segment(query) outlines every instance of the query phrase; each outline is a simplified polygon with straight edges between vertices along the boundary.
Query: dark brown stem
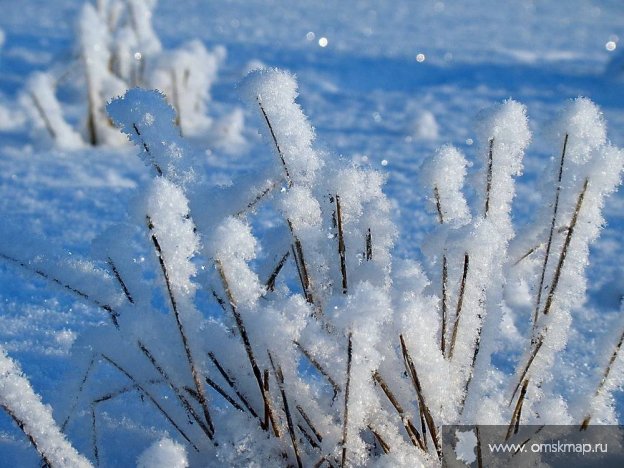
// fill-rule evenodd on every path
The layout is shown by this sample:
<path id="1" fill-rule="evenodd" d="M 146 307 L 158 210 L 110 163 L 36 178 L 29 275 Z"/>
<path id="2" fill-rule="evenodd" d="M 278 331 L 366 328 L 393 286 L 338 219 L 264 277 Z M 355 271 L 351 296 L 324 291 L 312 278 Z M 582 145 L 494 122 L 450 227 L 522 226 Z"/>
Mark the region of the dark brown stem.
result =
<path id="1" fill-rule="evenodd" d="M 147 222 L 153 244 L 158 257 L 165 282 L 166 288 L 178 329 L 183 345 L 187 360 L 203 412 L 207 424 L 211 435 L 214 436 L 214 427 L 210 414 L 204 386 L 202 382 L 202 376 L 195 363 L 187 336 L 184 329 L 179 312 L 176 299 L 173 292 L 167 267 L 165 261 L 163 253 L 158 240 L 154 232 L 154 226 L 149 216 L 147 216 Z"/>
<path id="2" fill-rule="evenodd" d="M 118 329 L 119 327 L 118 319 L 119 313 L 113 309 L 110 305 L 104 303 L 99 300 L 92 297 L 80 290 L 58 279 L 15 258 L 2 253 L 0 253 L 0 257 L 6 260 L 16 264 L 29 271 L 51 282 L 56 284 L 78 296 L 88 301 L 107 312 L 116 328 Z"/>
<path id="3" fill-rule="evenodd" d="M 319 444 L 322 443 L 323 438 L 316 428 L 315 427 L 309 417 L 300 405 L 297 405 L 296 407 L 298 411 L 310 429 L 311 429 Z"/>
<path id="4" fill-rule="evenodd" d="M 308 303 L 314 304 L 314 299 L 312 294 L 310 277 L 309 276 L 304 257 L 303 248 L 301 243 L 298 237 L 295 233 L 291 222 L 288 218 L 287 222 L 294 242 L 293 248 L 293 252 L 304 294 Z"/>
<path id="5" fill-rule="evenodd" d="M 539 315 L 539 310 L 541 305 L 541 301 L 546 271 L 551 250 L 553 237 L 557 218 L 563 171 L 566 151 L 568 140 L 568 135 L 566 132 L 560 161 L 557 185 L 555 199 L 548 240 L 546 246 L 546 250 L 542 267 L 539 284 L 537 291 L 536 307 L 535 308 L 533 318 L 533 329 L 535 332 Z"/>
<path id="6" fill-rule="evenodd" d="M 352 332 L 349 332 L 348 336 L 347 359 L 346 386 L 345 384 L 344 413 L 343 419 L 342 442 L 341 468 L 345 467 L 347 459 L 347 448 L 348 426 L 348 417 L 350 386 L 351 376 L 352 354 Z"/>
<path id="7" fill-rule="evenodd" d="M 234 216 L 239 217 L 251 210 L 271 192 L 278 184 L 278 183 L 274 181 L 270 181 L 267 187 L 266 187 L 260 192 L 256 195 L 254 199 L 247 203 L 245 207 L 237 212 L 236 212 Z"/>
<path id="8" fill-rule="evenodd" d="M 297 462 L 298 468 L 302 468 L 303 466 L 301 459 L 293 421 L 289 407 L 284 382 L 284 378 L 281 366 L 275 364 L 273 357 L 269 351 L 267 351 L 272 369 L 277 381 L 280 392 L 282 398 L 283 406 L 286 417 L 288 429 L 293 449 Z"/>
<path id="9" fill-rule="evenodd" d="M 242 403 L 245 408 L 252 414 L 254 418 L 259 418 L 258 414 L 255 411 L 244 396 L 239 390 L 234 379 L 231 377 L 212 352 L 209 352 L 208 355 L 211 360 L 219 372 L 230 387 L 236 394 Z"/>
<path id="10" fill-rule="evenodd" d="M 622 333 L 616 345 L 601 379 L 601 380 L 594 394 L 594 397 L 598 396 L 604 387 L 606 383 L 610 373 L 613 365 L 621 349 L 624 342 L 624 333 Z M 589 424 L 592 416 L 588 414 L 583 421 L 581 425 L 581 430 L 585 430 Z"/>
<path id="11" fill-rule="evenodd" d="M 259 105 L 262 114 L 270 132 L 270 134 L 277 151 L 283 166 L 288 184 L 289 188 L 293 185 L 291 177 L 282 151 L 278 142 L 271 123 L 261 101 L 261 97 L 257 95 L 257 101 Z"/>
<path id="12" fill-rule="evenodd" d="M 107 262 L 111 268 L 112 271 L 117 281 L 121 287 L 126 297 L 131 304 L 134 304 L 134 300 L 120 274 L 114 263 L 110 257 L 108 257 Z"/>
<path id="13" fill-rule="evenodd" d="M 33 446 L 42 457 L 44 463 L 49 467 L 53 466 L 47 457 L 43 450 L 38 444 L 32 434 L 27 430 L 24 422 L 7 406 L 0 404 L 0 409 L 4 410 L 8 414 L 18 427 L 26 436 L 29 440 Z"/>
<path id="14" fill-rule="evenodd" d="M 434 196 L 436 207 L 438 218 L 439 224 L 443 224 L 444 223 L 444 219 L 442 211 L 441 201 L 438 188 L 437 186 L 434 186 Z"/>
<path id="15" fill-rule="evenodd" d="M 197 447 L 180 427 L 164 409 L 150 392 L 142 385 L 125 369 L 112 359 L 106 355 L 102 354 L 102 358 L 111 364 L 115 368 L 127 377 L 131 381 L 135 384 L 138 390 L 150 400 L 159 411 L 192 447 L 198 452 L 200 451 Z"/>
<path id="16" fill-rule="evenodd" d="M 377 442 L 382 449 L 384 453 L 384 454 L 388 454 L 390 451 L 390 447 L 381 436 L 377 431 L 375 431 L 369 424 L 368 428 L 371 432 L 375 438 Z"/>
<path id="17" fill-rule="evenodd" d="M 269 392 L 265 390 L 265 387 L 262 374 L 256 360 L 246 328 L 241 316 L 237 309 L 236 301 L 232 293 L 226 276 L 221 261 L 217 258 L 215 261 L 216 266 L 223 283 L 224 289 L 228 298 L 235 321 L 243 343 L 244 347 L 265 406 L 265 411 L 269 411 L 269 415 L 273 427 L 274 435 L 280 439 L 281 435 L 273 414 L 272 403 Z M 270 428 L 266 427 L 263 429 L 267 430 Z"/>
<path id="18" fill-rule="evenodd" d="M 514 399 L 517 392 L 521 384 L 524 380 L 527 374 L 529 369 L 538 353 L 543 343 L 544 339 L 544 334 L 545 330 L 538 338 L 536 342 L 532 352 L 525 366 L 515 387 L 510 400 L 509 403 L 510 406 Z"/>
<path id="19" fill-rule="evenodd" d="M 266 283 L 266 291 L 274 291 L 276 279 L 283 267 L 286 261 L 290 254 L 290 251 L 287 251 L 281 258 L 269 277 Z"/>
<path id="20" fill-rule="evenodd" d="M 488 163 L 487 174 L 486 186 L 485 203 L 485 215 L 486 219 L 489 213 L 490 199 L 490 195 L 492 183 L 493 158 L 493 150 L 494 138 L 489 139 Z"/>
<path id="21" fill-rule="evenodd" d="M 439 458 L 442 458 L 442 453 L 436 427 L 428 405 L 426 403 L 424 394 L 418 377 L 414 363 L 410 355 L 402 335 L 399 335 L 405 367 L 411 378 L 412 383 L 416 391 L 419 404 L 419 408 L 423 415 Z"/>
<path id="22" fill-rule="evenodd" d="M 227 392 L 215 382 L 207 376 L 205 378 L 207 384 L 220 394 L 222 397 L 236 409 L 242 412 L 245 412 L 245 409 L 241 406 L 231 397 L 227 393 Z"/>
<path id="23" fill-rule="evenodd" d="M 574 213 L 568 229 L 567 233 L 555 272 L 552 283 L 544 308 L 544 315 L 548 314 L 552 306 L 556 290 L 558 286 L 561 274 L 574 231 L 582 205 L 589 183 L 589 178 L 586 178 L 582 189 L 577 200 Z"/>
<path id="24" fill-rule="evenodd" d="M 341 390 L 340 386 L 336 382 L 329 374 L 321 364 L 315 359 L 313 355 L 302 346 L 298 341 L 294 341 L 294 343 L 301 352 L 318 371 L 326 378 L 333 388 L 334 392 L 334 398 Z"/>
<path id="25" fill-rule="evenodd" d="M 440 343 L 442 355 L 445 355 L 446 349 L 446 330 L 447 312 L 448 278 L 448 273 L 447 258 L 446 254 L 443 255 L 442 274 L 442 306 L 441 329 L 441 341 Z"/>
<path id="26" fill-rule="evenodd" d="M 141 341 L 138 341 L 137 344 L 139 348 L 147 358 L 155 369 L 161 376 L 176 396 L 185 410 L 198 424 L 207 436 L 212 439 L 214 435 L 213 431 L 200 417 L 193 408 L 190 403 L 174 383 L 162 366 L 158 363 L 153 355 Z M 201 403 L 201 399 L 197 400 Z"/>
<path id="27" fill-rule="evenodd" d="M 368 228 L 366 236 L 366 259 L 367 261 L 371 261 L 373 257 L 372 244 L 372 237 L 371 230 L 372 229 Z"/>
<path id="28" fill-rule="evenodd" d="M 133 128 L 136 134 L 141 141 L 144 150 L 148 155 L 151 162 L 158 176 L 162 176 L 163 173 L 160 167 L 157 163 L 150 151 L 149 147 L 143 138 L 141 132 L 140 132 L 136 123 L 133 123 Z"/>
<path id="29" fill-rule="evenodd" d="M 347 294 L 348 289 L 347 280 L 346 255 L 343 227 L 343 223 L 340 200 L 339 194 L 335 196 L 336 210 L 337 223 L 338 237 L 338 250 L 340 261 L 340 267 L 342 279 L 342 290 L 343 294 Z"/>
<path id="30" fill-rule="evenodd" d="M 448 359 L 452 359 L 456 341 L 458 331 L 459 321 L 460 321 L 463 303 L 466 283 L 469 266 L 469 256 L 466 252 L 464 256 L 463 272 L 461 281 L 458 300 L 455 317 L 455 321 L 453 327 L 450 346 Z"/>
<path id="31" fill-rule="evenodd" d="M 529 381 L 528 377 L 523 382 L 519 397 L 513 412 L 511 420 L 505 437 L 505 442 L 511 437 L 512 433 L 517 433 L 518 431 L 522 408 L 526 393 Z"/>
<path id="32" fill-rule="evenodd" d="M 73 400 L 72 405 L 66 417 L 61 426 L 61 432 L 65 432 L 67 426 L 78 404 L 80 395 L 82 394 L 85 385 L 89 375 L 95 363 L 95 356 L 91 356 L 90 360 L 84 375 L 79 386 L 77 394 L 74 396 Z"/>
<path id="33" fill-rule="evenodd" d="M 413 424 L 409 417 L 406 415 L 404 410 L 387 384 L 378 371 L 373 372 L 373 378 L 379 385 L 399 416 L 403 424 L 411 442 L 415 446 L 426 452 L 426 444 L 418 431 Z"/>

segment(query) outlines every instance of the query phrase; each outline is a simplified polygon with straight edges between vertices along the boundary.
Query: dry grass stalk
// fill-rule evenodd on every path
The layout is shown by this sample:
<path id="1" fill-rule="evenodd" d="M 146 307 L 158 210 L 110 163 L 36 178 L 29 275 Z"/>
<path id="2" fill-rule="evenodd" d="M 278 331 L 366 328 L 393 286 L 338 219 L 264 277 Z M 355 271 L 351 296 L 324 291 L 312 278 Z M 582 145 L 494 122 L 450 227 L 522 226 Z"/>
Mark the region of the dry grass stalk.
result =
<path id="1" fill-rule="evenodd" d="M 597 388 L 594 393 L 594 397 L 598 396 L 603 389 L 606 383 L 610 373 L 613 365 L 624 343 L 624 333 L 622 333 L 616 345 L 612 354 Z M 581 430 L 586 430 L 590 422 L 592 415 L 588 414 L 584 419 L 581 424 Z"/>
<path id="2" fill-rule="evenodd" d="M 187 360 L 199 399 L 199 402 L 202 408 L 206 422 L 210 430 L 210 432 L 214 437 L 214 427 L 208 406 L 205 390 L 202 381 L 202 376 L 197 367 L 190 348 L 190 345 L 181 320 L 176 300 L 172 290 L 168 272 L 159 242 L 153 230 L 154 226 L 149 216 L 147 216 L 147 222 L 153 244 L 159 260 L 165 283 L 168 295 L 182 342 Z"/>
<path id="3" fill-rule="evenodd" d="M 133 123 L 133 129 L 141 141 L 144 150 L 149 157 L 150 161 L 156 172 L 158 176 L 162 176 L 163 172 L 159 165 L 158 165 L 151 152 L 149 147 L 143 138 L 141 133 L 136 123 Z"/>
<path id="4" fill-rule="evenodd" d="M 297 405 L 296 407 L 298 411 L 308 426 L 312 431 L 315 437 L 319 444 L 322 443 L 323 438 L 316 428 L 315 427 L 311 420 L 304 410 L 301 405 Z"/>
<path id="5" fill-rule="evenodd" d="M 557 218 L 562 178 L 566 151 L 569 135 L 566 133 L 564 140 L 562 152 L 560 160 L 557 185 L 553 210 L 553 214 L 547 242 L 543 265 L 540 276 L 540 280 L 537 292 L 536 306 L 534 311 L 533 320 L 533 329 L 536 330 L 539 315 L 539 311 L 541 304 L 542 291 L 543 291 L 545 276 L 551 249 L 554 232 Z"/>
<path id="6" fill-rule="evenodd" d="M 466 282 L 469 266 L 469 257 L 468 253 L 465 253 L 464 258 L 462 279 L 460 285 L 458 300 L 455 317 L 455 321 L 453 327 L 450 346 L 449 348 L 448 359 L 452 359 L 456 341 L 463 303 Z"/>
<path id="7" fill-rule="evenodd" d="M 231 309 L 249 361 L 264 403 L 265 412 L 267 412 L 273 428 L 274 435 L 279 438 L 281 437 L 280 430 L 275 419 L 270 392 L 266 389 L 262 374 L 256 360 L 246 328 L 241 316 L 237 309 L 236 301 L 232 294 L 227 278 L 223 269 L 223 265 L 219 259 L 215 259 L 215 264 L 223 283 L 223 286 L 229 301 Z M 265 423 L 263 429 L 269 430 L 269 428 Z"/>
<path id="8" fill-rule="evenodd" d="M 180 434 L 198 453 L 199 449 L 191 440 L 188 436 L 164 409 L 158 402 L 154 396 L 142 385 L 125 369 L 115 361 L 106 355 L 101 353 L 102 358 L 124 375 L 137 386 L 138 391 L 150 400 L 159 411 Z"/>
<path id="9" fill-rule="evenodd" d="M 112 272 L 113 272 L 114 276 L 121 287 L 128 301 L 132 304 L 134 304 L 133 298 L 126 284 L 123 280 L 117 268 L 112 259 L 108 256 L 107 262 L 111 268 Z"/>
<path id="10" fill-rule="evenodd" d="M 37 442 L 31 433 L 26 430 L 26 427 L 24 422 L 16 416 L 14 412 L 7 406 L 0 404 L 0 409 L 4 410 L 16 424 L 20 430 L 24 433 L 31 443 L 35 448 L 42 458 L 43 463 L 42 468 L 53 466 L 42 449 Z"/>
<path id="11" fill-rule="evenodd" d="M 0 257 L 17 265 L 67 290 L 98 307 L 106 311 L 109 315 L 114 326 L 119 329 L 118 319 L 119 313 L 116 311 L 109 305 L 89 295 L 69 284 L 65 283 L 53 276 L 29 265 L 28 264 L 6 254 L 0 253 Z"/>
<path id="12" fill-rule="evenodd" d="M 344 407 L 342 438 L 342 453 L 340 466 L 344 468 L 347 460 L 347 448 L 348 426 L 348 410 L 351 374 L 352 356 L 352 332 L 349 332 L 348 336 L 347 359 L 346 382 L 345 388 Z"/>
<path id="13" fill-rule="evenodd" d="M 341 390 L 340 386 L 336 382 L 329 374 L 321 364 L 316 360 L 312 354 L 301 345 L 297 340 L 293 342 L 296 346 L 301 352 L 309 361 L 327 380 L 333 388 L 334 394 L 334 398 Z"/>
<path id="14" fill-rule="evenodd" d="M 368 428 L 371 432 L 375 438 L 375 439 L 380 447 L 381 447 L 384 454 L 388 454 L 390 451 L 390 447 L 386 441 L 382 438 L 380 434 L 376 431 L 369 425 Z"/>
<path id="15" fill-rule="evenodd" d="M 181 124 L 181 109 L 179 99 L 179 93 L 177 75 L 173 68 L 170 73 L 171 73 L 172 91 L 172 96 L 173 106 L 176 111 L 175 125 L 179 127 L 180 135 L 183 136 L 183 130 Z"/>
<path id="16" fill-rule="evenodd" d="M 275 283 L 276 279 L 290 254 L 290 251 L 287 251 L 281 258 L 269 277 L 265 284 L 267 291 L 274 291 L 275 287 Z"/>
<path id="17" fill-rule="evenodd" d="M 276 367 L 273 357 L 269 351 L 267 351 L 272 369 L 277 381 L 282 399 L 284 412 L 286 416 L 287 424 L 288 429 L 293 449 L 297 462 L 298 468 L 302 468 L 303 467 L 301 459 L 296 435 L 291 412 L 290 411 L 284 383 L 284 378 L 281 366 L 278 364 Z"/>
<path id="18" fill-rule="evenodd" d="M 447 315 L 448 288 L 448 271 L 447 258 L 446 254 L 443 255 L 442 274 L 442 299 L 441 336 L 441 340 L 440 345 L 442 354 L 444 355 L 446 351 L 446 341 Z"/>
<path id="19" fill-rule="evenodd" d="M 371 230 L 372 229 L 368 228 L 366 236 L 365 246 L 366 246 L 365 256 L 367 261 L 371 261 L 373 257 L 372 244 L 372 237 Z"/>
<path id="20" fill-rule="evenodd" d="M 444 223 L 444 219 L 442 210 L 441 201 L 438 188 L 436 185 L 434 188 L 434 196 L 438 218 L 439 224 L 443 224 Z"/>
<path id="21" fill-rule="evenodd" d="M 289 187 L 292 187 L 292 181 L 285 159 L 282 151 L 275 135 L 273 127 L 263 106 L 261 101 L 261 97 L 257 95 L 257 101 L 259 105 L 262 114 L 271 135 L 272 140 L 275 146 L 281 161 L 283 168 L 285 172 L 287 182 Z"/>
<path id="22" fill-rule="evenodd" d="M 77 392 L 73 399 L 73 401 L 68 413 L 61 426 L 61 432 L 65 432 L 68 424 L 71 419 L 76 408 L 79 400 L 79 398 L 83 391 L 87 380 L 91 371 L 94 366 L 95 362 L 95 357 L 96 356 L 92 355 L 84 375 L 81 381 Z"/>
<path id="23" fill-rule="evenodd" d="M 532 352 L 525 366 L 515 387 L 509 402 L 509 406 L 514 399 L 517 392 L 521 384 L 524 380 L 527 374 L 529 369 L 538 353 L 543 343 L 545 332 L 544 334 L 545 330 L 538 338 L 535 344 Z"/>
<path id="24" fill-rule="evenodd" d="M 161 376 L 176 396 L 187 413 L 195 420 L 206 435 L 210 438 L 214 437 L 214 432 L 201 418 L 196 412 L 190 403 L 182 393 L 180 389 L 174 383 L 162 366 L 158 363 L 153 355 L 141 341 L 138 341 L 138 347 L 151 363 L 154 368 Z"/>
<path id="25" fill-rule="evenodd" d="M 421 435 L 415 427 L 409 417 L 405 413 L 403 408 L 387 384 L 378 371 L 373 372 L 373 378 L 379 385 L 386 396 L 396 411 L 400 418 L 412 444 L 416 447 L 418 447 L 425 452 L 427 452 L 426 443 Z"/>
<path id="26" fill-rule="evenodd" d="M 486 188 L 485 197 L 485 205 L 484 216 L 487 218 L 489 211 L 490 199 L 490 195 L 492 183 L 493 158 L 493 150 L 494 138 L 489 139 L 488 163 L 487 172 Z"/>
<path id="27" fill-rule="evenodd" d="M 417 394 L 419 405 L 419 409 L 424 418 L 430 433 L 430 435 L 436 449 L 437 454 L 441 459 L 442 453 L 435 424 L 429 408 L 426 403 L 423 391 L 412 359 L 410 355 L 402 335 L 399 335 L 405 367 L 410 377 Z"/>
<path id="28" fill-rule="evenodd" d="M 245 412 L 245 409 L 236 402 L 232 397 L 227 394 L 227 392 L 214 381 L 207 376 L 205 378 L 207 384 L 211 387 L 225 399 L 229 403 L 236 409 L 242 412 Z M 191 390 L 193 389 L 188 389 Z"/>
<path id="29" fill-rule="evenodd" d="M 238 397 L 243 405 L 247 410 L 255 418 L 259 418 L 258 414 L 255 411 L 244 396 L 239 390 L 234 379 L 231 377 L 212 352 L 209 352 L 208 355 L 211 360 L 221 375 Z"/>
<path id="30" fill-rule="evenodd" d="M 268 181 L 267 186 L 262 189 L 254 198 L 254 199 L 247 203 L 245 207 L 234 214 L 235 217 L 239 217 L 243 215 L 249 211 L 254 209 L 255 206 L 261 201 L 277 187 L 278 182 L 274 181 Z"/>
<path id="31" fill-rule="evenodd" d="M 505 437 L 505 441 L 509 440 L 512 434 L 517 434 L 519 427 L 522 409 L 528 386 L 529 382 L 528 378 L 523 381 L 523 382 L 519 397 L 514 409 L 507 432 Z"/>
<path id="32" fill-rule="evenodd" d="M 571 221 L 567 233 L 553 278 L 552 285 L 546 300 L 543 313 L 547 315 L 551 309 L 555 294 L 567 254 L 582 205 L 589 183 L 589 178 L 586 178 L 582 189 L 579 195 Z"/>
<path id="33" fill-rule="evenodd" d="M 344 237 L 343 228 L 343 224 L 340 200 L 339 195 L 335 195 L 336 211 L 337 224 L 338 236 L 338 251 L 340 259 L 340 266 L 342 281 L 342 290 L 343 294 L 347 294 L 348 288 L 347 279 L 346 256 Z"/>
<path id="34" fill-rule="evenodd" d="M 43 121 L 46 129 L 54 141 L 57 136 L 44 108 L 37 97 L 35 93 L 29 93 L 35 107 Z"/>
<path id="35" fill-rule="evenodd" d="M 297 268 L 300 280 L 306 301 L 311 304 L 315 304 L 314 298 L 312 292 L 311 281 L 305 261 L 302 245 L 297 235 L 295 233 L 291 221 L 287 219 L 288 226 L 294 241 L 292 248 L 293 254 Z"/>

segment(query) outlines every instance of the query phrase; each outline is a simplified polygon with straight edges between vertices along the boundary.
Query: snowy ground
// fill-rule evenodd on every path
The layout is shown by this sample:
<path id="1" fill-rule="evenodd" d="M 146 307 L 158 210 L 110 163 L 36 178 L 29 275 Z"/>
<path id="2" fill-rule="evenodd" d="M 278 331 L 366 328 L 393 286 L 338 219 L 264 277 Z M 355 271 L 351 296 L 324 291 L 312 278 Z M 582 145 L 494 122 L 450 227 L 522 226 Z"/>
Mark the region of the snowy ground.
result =
<path id="1" fill-rule="evenodd" d="M 319 145 L 336 155 L 367 161 L 388 175 L 387 190 L 396 207 L 396 220 L 402 233 L 398 254 L 417 257 L 423 234 L 434 220 L 424 210 L 423 194 L 417 183 L 419 164 L 441 143 L 452 142 L 473 156 L 473 119 L 479 109 L 511 96 L 527 105 L 535 140 L 528 153 L 514 213 L 517 219 L 525 220 L 539 203 L 531 184 L 541 176 L 546 158 L 560 151 L 546 137 L 547 126 L 566 99 L 582 95 L 590 97 L 605 111 L 611 141 L 624 146 L 624 97 L 621 84 L 603 75 L 608 61 L 621 50 L 608 51 L 606 44 L 623 36 L 624 5 L 616 0 L 593 4 L 584 1 L 516 2 L 367 1 L 313 2 L 238 0 L 219 2 L 161 0 L 153 23 L 166 48 L 197 37 L 210 46 L 223 44 L 229 53 L 213 92 L 215 116 L 240 105 L 235 87 L 251 60 L 295 71 L 300 83 L 300 102 L 317 131 Z M 31 138 L 18 121 L 0 114 L 0 214 L 3 224 L 39 234 L 77 254 L 89 253 L 90 241 L 112 223 L 119 221 L 138 181 L 148 176 L 134 149 L 61 152 L 47 148 Z M 21 364 L 46 402 L 54 403 L 63 391 L 57 384 L 67 366 L 67 351 L 78 334 L 103 318 L 99 312 L 46 288 L 43 282 L 26 278 L 16 268 L 0 263 L 0 341 Z M 0 108 L 11 109 L 26 77 L 33 71 L 47 69 L 54 63 L 69 62 L 72 55 L 73 21 L 83 1 L 5 0 L 0 1 L 0 28 L 6 36 L 0 52 Z M 602 330 L 608 327 L 624 290 L 623 244 L 620 233 L 624 227 L 624 192 L 611 198 L 605 212 L 609 224 L 592 252 L 589 306 L 604 312 L 605 321 L 588 324 L 580 320 L 585 340 L 600 340 Z M 256 138 L 254 128 L 245 128 L 250 147 L 244 155 L 228 156 L 212 153 L 207 155 L 214 181 L 236 178 L 237 174 L 272 163 L 273 154 Z M 4 414 L 0 414 L 0 465 L 9 466 L 25 454 L 36 464 L 36 458 Z"/>

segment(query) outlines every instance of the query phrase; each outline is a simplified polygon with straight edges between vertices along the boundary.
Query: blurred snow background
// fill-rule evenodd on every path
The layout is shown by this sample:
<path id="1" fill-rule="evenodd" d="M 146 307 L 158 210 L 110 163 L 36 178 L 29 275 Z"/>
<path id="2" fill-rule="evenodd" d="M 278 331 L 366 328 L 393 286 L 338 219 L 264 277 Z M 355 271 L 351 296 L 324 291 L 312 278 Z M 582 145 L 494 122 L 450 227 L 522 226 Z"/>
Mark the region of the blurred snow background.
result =
<path id="1" fill-rule="evenodd" d="M 542 175 L 546 160 L 561 150 L 546 146 L 543 134 L 566 99 L 582 95 L 592 98 L 604 111 L 613 143 L 624 146 L 624 95 L 617 57 L 624 49 L 624 5 L 618 1 L 588 2 L 584 0 L 504 3 L 488 0 L 479 2 L 403 1 L 384 2 L 347 0 L 339 2 L 231 0 L 219 2 L 161 0 L 155 10 L 154 27 L 165 48 L 172 48 L 197 37 L 209 48 L 222 44 L 228 52 L 212 92 L 209 116 L 222 117 L 241 104 L 235 87 L 246 71 L 259 63 L 288 69 L 297 74 L 301 90 L 300 102 L 317 131 L 319 144 L 335 154 L 368 162 L 388 175 L 387 192 L 393 201 L 400 231 L 399 255 L 418 257 L 423 234 L 436 220 L 424 211 L 424 191 L 417 182 L 421 161 L 442 143 L 453 143 L 474 158 L 472 121 L 478 110 L 510 96 L 526 104 L 535 138 L 527 154 L 514 208 L 515 219 L 526 220 L 540 203 L 531 184 Z M 84 150 L 71 152 L 53 150 L 32 139 L 24 127 L 24 115 L 14 103 L 29 74 L 71 61 L 76 20 L 82 0 L 0 0 L 0 222 L 39 234 L 77 254 L 88 254 L 92 238 L 120 219 L 138 181 L 148 176 L 133 148 Z M 20 364 L 46 402 L 54 403 L 63 390 L 57 383 L 68 366 L 66 354 L 79 332 L 103 319 L 100 312 L 46 288 L 43 282 L 24 278 L 13 266 L 0 264 L 0 341 Z M 620 193 L 609 199 L 605 212 L 609 225 L 592 251 L 590 273 L 590 299 L 588 307 L 601 314 L 578 311 L 578 334 L 586 344 L 600 343 L 612 323 L 624 290 L 623 244 L 620 233 L 624 227 L 624 194 Z M 243 171 L 273 163 L 271 150 L 262 144 L 254 128 L 245 128 L 247 151 L 233 155 L 214 148 L 206 154 L 209 177 L 217 183 L 233 179 Z M 8 465 L 26 454 L 36 463 L 36 457 L 5 415 L 0 413 L 0 465 Z M 194 143 L 208 147 L 200 138 Z"/>

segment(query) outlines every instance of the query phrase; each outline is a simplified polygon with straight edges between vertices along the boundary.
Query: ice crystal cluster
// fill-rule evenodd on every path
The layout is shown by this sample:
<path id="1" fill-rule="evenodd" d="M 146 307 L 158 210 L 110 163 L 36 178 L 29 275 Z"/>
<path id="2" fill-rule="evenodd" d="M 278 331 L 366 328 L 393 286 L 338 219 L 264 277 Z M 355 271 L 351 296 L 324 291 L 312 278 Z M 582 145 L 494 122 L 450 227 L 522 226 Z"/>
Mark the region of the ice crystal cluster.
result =
<path id="1" fill-rule="evenodd" d="M 385 178 L 378 172 L 317 149 L 314 131 L 297 102 L 297 87 L 293 75 L 273 68 L 252 71 L 239 87 L 276 162 L 263 174 L 250 174 L 231 187 L 209 187 L 193 165 L 202 155 L 180 135 L 192 127 L 185 120 L 185 97 L 175 112 L 159 92 L 134 87 L 107 105 L 108 116 L 135 145 L 152 176 L 128 210 L 127 223 L 112 228 L 96 241 L 94 260 L 54 262 L 34 245 L 11 242 L 18 234 L 2 233 L 1 258 L 105 310 L 111 321 L 78 340 L 73 351 L 80 370 L 57 426 L 10 359 L 1 354 L 0 403 L 17 419 L 47 462 L 59 466 L 105 463 L 98 433 L 98 404 L 131 392 L 138 393 L 168 436 L 157 435 L 138 461 L 139 466 L 432 466 L 440 464 L 442 425 L 484 423 L 510 426 L 509 437 L 518 424 L 592 424 L 617 423 L 611 394 L 623 381 L 619 339 L 599 359 L 591 393 L 572 398 L 557 391 L 555 360 L 568 341 L 573 309 L 584 303 L 589 247 L 601 232 L 603 200 L 619 186 L 624 153 L 609 143 L 602 113 L 590 100 L 581 97 L 566 104 L 551 132 L 553 155 L 539 188 L 544 204 L 531 225 L 517 227 L 510 216 L 516 178 L 523 170 L 523 157 L 531 139 L 526 108 L 511 99 L 479 114 L 477 124 L 479 148 L 473 200 L 464 196 L 468 161 L 457 147 L 443 145 L 420 169 L 437 225 L 422 247 L 422 262 L 401 259 L 392 253 L 398 239 L 393 209 L 382 189 Z M 120 30 L 148 52 L 160 49 L 147 24 Z M 118 74 L 131 81 L 142 71 L 129 58 L 130 49 L 114 49 Z M 78 447 L 84 454 L 79 456 L 60 433 L 78 428 L 92 435 Z M 155 74 L 160 80 L 184 80 L 175 74 Z M 103 367 L 114 377 L 104 381 L 96 377 Z M 254 221 L 261 215 L 270 220 L 260 228 Z M 148 3 L 128 2 L 127 8 L 144 8 Z M 50 121 L 59 122 L 58 109 L 48 113 Z M 95 22 L 96 10 L 84 13 Z M 512 364 L 499 365 L 501 354 Z M 187 63 L 183 52 L 175 60 Z"/>

